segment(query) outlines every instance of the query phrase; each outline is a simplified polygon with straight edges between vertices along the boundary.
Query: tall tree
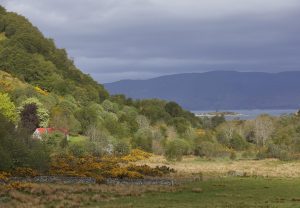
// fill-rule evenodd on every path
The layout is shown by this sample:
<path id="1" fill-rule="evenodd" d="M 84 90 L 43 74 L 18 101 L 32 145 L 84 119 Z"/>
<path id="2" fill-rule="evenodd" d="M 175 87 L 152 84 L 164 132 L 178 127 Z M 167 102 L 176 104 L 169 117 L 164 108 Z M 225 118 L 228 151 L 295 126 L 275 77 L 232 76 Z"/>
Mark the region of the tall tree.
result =
<path id="1" fill-rule="evenodd" d="M 26 105 L 25 105 L 22 111 L 20 116 L 21 118 L 21 126 L 27 130 L 32 133 L 33 131 L 34 133 L 35 129 L 39 127 L 39 123 L 40 123 L 37 113 L 37 106 L 34 104 L 28 104 Z"/>

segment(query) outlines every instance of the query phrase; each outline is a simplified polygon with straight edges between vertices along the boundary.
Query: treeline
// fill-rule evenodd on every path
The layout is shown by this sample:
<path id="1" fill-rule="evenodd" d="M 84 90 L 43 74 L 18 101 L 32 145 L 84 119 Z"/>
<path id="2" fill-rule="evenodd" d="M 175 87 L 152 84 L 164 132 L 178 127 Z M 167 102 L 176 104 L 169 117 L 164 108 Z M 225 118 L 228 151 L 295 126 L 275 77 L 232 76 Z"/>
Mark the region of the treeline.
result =
<path id="1" fill-rule="evenodd" d="M 22 89 L 17 87 L 11 88 L 9 86 L 10 75 L 5 74 L 6 78 L 4 87 L 0 83 L 0 114 L 2 115 L 1 126 L 3 130 L 0 134 L 2 149 L 3 158 L 6 161 L 12 161 L 7 163 L 15 167 L 14 161 L 16 160 L 12 146 L 18 146 L 13 144 L 6 146 L 7 142 L 21 142 L 24 148 L 29 148 L 27 152 L 36 146 L 31 144 L 38 144 L 39 148 L 45 148 L 40 153 L 44 155 L 36 158 L 47 158 L 44 154 L 48 153 L 48 159 L 50 155 L 61 154 L 71 154 L 79 157 L 89 155 L 95 156 L 114 155 L 125 155 L 130 153 L 131 149 L 138 149 L 157 154 L 165 154 L 172 149 L 174 145 L 179 144 L 178 150 L 181 152 L 175 155 L 175 157 L 190 153 L 190 150 L 193 145 L 193 140 L 196 134 L 196 129 L 202 127 L 202 121 L 190 113 L 184 110 L 177 103 L 158 100 L 150 100 L 136 101 L 128 99 L 121 95 L 111 97 L 103 101 L 102 103 L 90 102 L 85 105 L 79 105 L 71 95 L 64 97 L 59 96 L 54 93 L 47 93 L 39 88 L 28 85 L 24 85 Z M 76 143 L 66 140 L 65 136 L 59 132 L 47 135 L 40 141 L 32 138 L 32 134 L 38 127 L 50 127 L 58 129 L 67 129 L 72 137 L 80 136 L 84 135 L 86 139 Z M 22 94 L 18 94 L 21 89 Z M 45 160 L 41 163 L 46 164 Z M 30 163 L 24 163 L 25 166 Z M 22 158 L 26 158 L 23 154 Z"/>
<path id="2" fill-rule="evenodd" d="M 300 117 L 299 113 L 294 113 L 296 114 L 283 115 L 279 117 L 273 117 L 266 114 L 265 115 L 261 115 L 252 120 L 236 120 L 223 122 L 213 129 L 207 131 L 198 142 L 199 151 L 195 151 L 196 155 L 210 157 L 227 156 L 233 159 L 239 158 L 252 159 L 275 158 L 282 160 L 289 160 L 300 159 Z"/>

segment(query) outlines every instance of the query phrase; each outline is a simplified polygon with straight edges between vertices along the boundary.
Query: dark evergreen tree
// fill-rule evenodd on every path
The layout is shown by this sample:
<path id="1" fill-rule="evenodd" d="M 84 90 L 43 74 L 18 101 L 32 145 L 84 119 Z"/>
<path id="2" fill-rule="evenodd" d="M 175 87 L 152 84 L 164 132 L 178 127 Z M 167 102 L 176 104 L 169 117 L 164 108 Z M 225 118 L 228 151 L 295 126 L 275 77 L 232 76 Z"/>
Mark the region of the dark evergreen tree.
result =
<path id="1" fill-rule="evenodd" d="M 23 110 L 20 115 L 21 117 L 21 126 L 26 129 L 29 133 L 33 133 L 35 130 L 35 129 L 39 127 L 39 119 L 37 113 L 37 106 L 34 104 L 27 104 L 29 105 L 25 105 Z"/>

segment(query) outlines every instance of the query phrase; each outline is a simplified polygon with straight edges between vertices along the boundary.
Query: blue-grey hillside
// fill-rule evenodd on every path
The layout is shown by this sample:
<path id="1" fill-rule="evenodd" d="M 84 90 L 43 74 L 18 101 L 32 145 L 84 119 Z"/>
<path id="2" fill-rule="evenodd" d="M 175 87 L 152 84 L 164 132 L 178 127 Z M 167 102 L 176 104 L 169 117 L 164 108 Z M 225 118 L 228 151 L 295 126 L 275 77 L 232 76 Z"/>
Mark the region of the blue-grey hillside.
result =
<path id="1" fill-rule="evenodd" d="M 274 73 L 252 72 L 218 71 L 203 73 L 194 73 L 170 75 L 146 80 L 124 80 L 112 83 L 105 84 L 106 89 L 113 94 L 117 94 L 121 93 L 133 98 L 157 98 L 175 101 L 187 109 L 196 110 L 207 109 L 211 110 L 224 109 L 253 109 L 276 108 L 299 108 L 300 104 L 300 72 L 288 72 Z"/>

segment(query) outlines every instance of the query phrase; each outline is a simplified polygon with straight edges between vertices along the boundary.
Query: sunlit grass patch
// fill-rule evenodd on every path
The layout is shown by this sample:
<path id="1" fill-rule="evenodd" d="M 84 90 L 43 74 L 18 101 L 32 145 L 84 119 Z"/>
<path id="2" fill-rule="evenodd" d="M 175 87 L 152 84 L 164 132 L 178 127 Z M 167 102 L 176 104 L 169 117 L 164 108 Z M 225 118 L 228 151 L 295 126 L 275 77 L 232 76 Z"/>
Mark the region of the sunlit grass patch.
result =
<path id="1" fill-rule="evenodd" d="M 79 136 L 70 136 L 69 138 L 69 142 L 72 143 L 79 143 L 87 141 L 88 138 L 87 137 L 82 135 L 77 135 Z"/>
<path id="2" fill-rule="evenodd" d="M 7 39 L 8 38 L 4 35 L 6 34 L 2 32 L 1 34 L 0 32 L 0 41 L 3 41 Z"/>
<path id="3" fill-rule="evenodd" d="M 178 162 L 168 162 L 164 157 L 160 156 L 154 156 L 149 159 L 137 162 L 138 165 L 145 164 L 154 167 L 164 165 L 166 165 L 176 170 L 178 174 L 182 175 L 193 174 L 201 173 L 208 176 L 222 175 L 222 176 L 226 175 L 230 172 L 235 171 L 235 172 L 244 173 L 249 176 L 277 177 L 289 177 L 296 178 L 300 177 L 300 161 L 294 161 L 284 162 L 276 159 L 254 160 L 241 160 L 215 159 L 208 159 L 197 157 L 192 156 L 184 157 L 182 161 Z"/>

